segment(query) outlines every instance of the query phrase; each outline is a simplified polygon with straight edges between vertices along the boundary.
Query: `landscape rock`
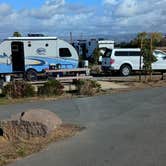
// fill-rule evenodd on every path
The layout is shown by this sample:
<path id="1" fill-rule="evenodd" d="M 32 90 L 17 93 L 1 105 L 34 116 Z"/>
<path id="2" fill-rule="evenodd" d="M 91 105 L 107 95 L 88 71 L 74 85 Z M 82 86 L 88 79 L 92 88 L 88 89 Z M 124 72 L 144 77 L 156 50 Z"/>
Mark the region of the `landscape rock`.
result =
<path id="1" fill-rule="evenodd" d="M 50 111 L 43 109 L 31 109 L 33 110 L 29 110 L 25 112 L 23 112 L 19 114 L 15 115 L 11 117 L 11 120 L 17 120 L 15 121 L 19 120 L 31 122 L 37 122 L 42 124 L 46 126 L 48 131 L 48 133 L 55 130 L 58 127 L 62 124 L 62 120 L 54 113 Z"/>
<path id="2" fill-rule="evenodd" d="M 30 138 L 37 137 L 45 137 L 48 133 L 47 127 L 46 126 L 42 124 L 37 122 L 19 121 L 1 121 L 0 124 L 0 129 L 4 132 L 0 135 L 7 140 L 12 141 L 14 141 L 22 139 L 29 140 Z"/>
<path id="3" fill-rule="evenodd" d="M 0 137 L 4 137 L 6 139 L 10 141 L 16 141 L 14 140 L 24 139 L 29 140 L 30 138 L 37 137 L 44 137 L 46 136 L 53 131 L 62 124 L 62 122 L 60 118 L 55 114 L 47 110 L 41 109 L 33 109 L 35 110 L 30 110 L 25 112 L 19 113 L 21 114 L 14 115 L 9 119 L 4 121 L 0 121 Z"/>

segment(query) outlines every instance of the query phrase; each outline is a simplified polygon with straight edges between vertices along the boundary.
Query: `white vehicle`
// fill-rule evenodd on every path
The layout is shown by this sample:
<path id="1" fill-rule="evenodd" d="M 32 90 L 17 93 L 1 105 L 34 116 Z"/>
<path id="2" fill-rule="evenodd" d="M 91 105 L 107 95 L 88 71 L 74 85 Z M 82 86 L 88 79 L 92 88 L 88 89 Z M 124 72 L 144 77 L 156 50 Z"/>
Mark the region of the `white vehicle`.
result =
<path id="1" fill-rule="evenodd" d="M 36 77 L 38 72 L 42 72 L 45 69 L 49 69 L 50 65 L 54 65 L 58 68 L 65 69 L 73 69 L 78 67 L 78 55 L 76 51 L 73 46 L 66 42 L 57 38 L 58 37 L 9 37 L 9 38 L 3 41 L 0 45 L 0 74 L 21 73 L 26 73 L 27 78 L 31 78 Z"/>
<path id="2" fill-rule="evenodd" d="M 160 50 L 155 50 L 153 54 L 154 54 L 154 55 L 157 59 L 157 61 L 156 62 L 152 64 L 152 69 L 155 70 L 162 71 L 166 71 L 166 53 Z"/>
<path id="3" fill-rule="evenodd" d="M 107 72 L 110 71 L 120 71 L 121 75 L 125 76 L 129 76 L 130 75 L 132 71 L 136 71 L 140 70 L 140 57 L 141 59 L 141 70 L 143 67 L 143 59 L 140 55 L 140 50 L 139 48 L 135 49 L 129 49 L 123 48 L 125 49 L 117 48 L 115 49 L 106 51 L 102 60 L 102 70 Z M 152 69 L 155 70 L 159 71 L 166 70 L 166 53 L 163 52 L 159 50 L 155 50 L 154 52 L 154 56 L 156 56 L 157 60 L 156 62 L 152 64 Z"/>
<path id="4" fill-rule="evenodd" d="M 125 49 L 118 48 L 111 50 L 107 49 L 102 60 L 102 69 L 105 71 L 116 71 L 114 70 L 120 71 L 121 75 L 126 76 L 130 75 L 132 70 L 139 70 L 140 54 L 140 49 Z"/>

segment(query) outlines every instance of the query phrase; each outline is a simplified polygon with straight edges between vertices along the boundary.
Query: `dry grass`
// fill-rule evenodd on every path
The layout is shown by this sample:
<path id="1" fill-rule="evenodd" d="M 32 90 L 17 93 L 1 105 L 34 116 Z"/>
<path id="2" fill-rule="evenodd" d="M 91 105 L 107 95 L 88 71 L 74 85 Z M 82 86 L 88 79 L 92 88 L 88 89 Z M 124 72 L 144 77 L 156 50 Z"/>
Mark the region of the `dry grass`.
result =
<path id="1" fill-rule="evenodd" d="M 80 127 L 76 125 L 65 124 L 67 125 L 63 125 L 57 129 L 48 136 L 44 138 L 34 138 L 30 140 L 20 140 L 16 142 L 10 142 L 6 141 L 3 137 L 0 137 L 0 166 L 3 166 L 19 158 L 21 158 L 40 151 L 46 147 L 51 143 L 70 137 L 74 136 L 77 133 L 84 129 L 83 127 Z"/>
<path id="2" fill-rule="evenodd" d="M 105 90 L 100 93 L 100 95 L 108 94 L 121 93 L 132 92 L 130 91 L 141 90 L 151 88 L 166 87 L 166 80 L 153 80 L 151 81 L 141 81 L 143 82 L 135 81 L 111 81 L 114 83 L 118 83 L 118 85 L 127 86 L 127 88 L 121 88 L 113 89 Z"/>

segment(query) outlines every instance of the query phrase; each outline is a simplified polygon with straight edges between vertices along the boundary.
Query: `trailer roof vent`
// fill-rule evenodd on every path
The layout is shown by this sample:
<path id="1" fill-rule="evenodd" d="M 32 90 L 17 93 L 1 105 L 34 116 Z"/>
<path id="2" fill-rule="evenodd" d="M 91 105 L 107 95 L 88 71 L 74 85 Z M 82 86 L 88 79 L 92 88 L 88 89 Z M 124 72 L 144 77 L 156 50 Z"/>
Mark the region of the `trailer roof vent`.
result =
<path id="1" fill-rule="evenodd" d="M 28 37 L 45 37 L 45 35 L 43 34 L 28 34 Z"/>

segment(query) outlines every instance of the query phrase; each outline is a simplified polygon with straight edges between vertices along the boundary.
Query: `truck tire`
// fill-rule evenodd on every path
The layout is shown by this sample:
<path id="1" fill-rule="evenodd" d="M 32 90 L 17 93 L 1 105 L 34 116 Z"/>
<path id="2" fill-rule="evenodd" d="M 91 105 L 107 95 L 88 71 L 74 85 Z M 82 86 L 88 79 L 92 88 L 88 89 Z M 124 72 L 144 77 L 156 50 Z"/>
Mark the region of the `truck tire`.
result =
<path id="1" fill-rule="evenodd" d="M 37 81 L 38 79 L 37 75 L 37 71 L 36 71 L 32 69 L 31 69 L 27 71 L 26 74 L 26 80 L 31 81 Z"/>
<path id="2" fill-rule="evenodd" d="M 122 65 L 120 69 L 120 73 L 122 76 L 126 76 L 127 78 L 127 76 L 131 75 L 132 68 L 130 67 L 132 66 L 130 66 L 126 64 L 124 65 Z"/>

